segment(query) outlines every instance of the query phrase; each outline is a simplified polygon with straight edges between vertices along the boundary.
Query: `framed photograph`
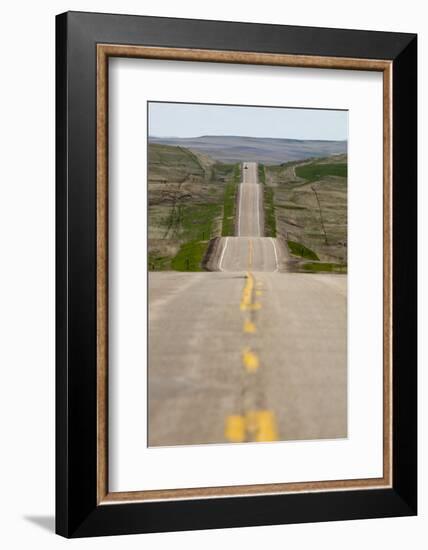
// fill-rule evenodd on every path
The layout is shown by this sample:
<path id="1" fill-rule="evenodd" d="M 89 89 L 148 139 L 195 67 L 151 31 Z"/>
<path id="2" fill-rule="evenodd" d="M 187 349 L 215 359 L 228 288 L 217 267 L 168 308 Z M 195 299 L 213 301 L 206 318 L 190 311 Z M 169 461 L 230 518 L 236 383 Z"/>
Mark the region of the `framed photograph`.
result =
<path id="1" fill-rule="evenodd" d="M 70 12 L 57 16 L 57 389 L 57 534 L 74 537 L 415 515 L 417 510 L 416 325 L 416 97 L 417 37 L 409 34 Z"/>

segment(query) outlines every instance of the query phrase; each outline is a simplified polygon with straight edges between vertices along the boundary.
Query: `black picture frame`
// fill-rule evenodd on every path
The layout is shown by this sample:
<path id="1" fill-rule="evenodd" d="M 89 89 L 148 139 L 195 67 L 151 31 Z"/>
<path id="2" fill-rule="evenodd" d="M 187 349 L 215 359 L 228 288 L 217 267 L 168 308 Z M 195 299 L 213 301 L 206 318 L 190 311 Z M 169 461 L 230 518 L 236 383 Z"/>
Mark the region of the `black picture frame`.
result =
<path id="1" fill-rule="evenodd" d="M 56 533 L 66 537 L 76 537 L 341 520 L 415 515 L 417 511 L 417 315 L 416 311 L 417 255 L 417 35 L 410 34 L 119 15 L 70 12 L 56 16 L 56 381 Z M 96 98 L 97 67 L 96 48 L 99 43 L 319 56 L 391 61 L 393 82 L 392 137 L 392 257 L 393 261 L 392 318 L 393 479 L 391 488 L 327 491 L 272 495 L 124 503 L 97 504 L 97 393 L 96 236 L 97 111 Z"/>

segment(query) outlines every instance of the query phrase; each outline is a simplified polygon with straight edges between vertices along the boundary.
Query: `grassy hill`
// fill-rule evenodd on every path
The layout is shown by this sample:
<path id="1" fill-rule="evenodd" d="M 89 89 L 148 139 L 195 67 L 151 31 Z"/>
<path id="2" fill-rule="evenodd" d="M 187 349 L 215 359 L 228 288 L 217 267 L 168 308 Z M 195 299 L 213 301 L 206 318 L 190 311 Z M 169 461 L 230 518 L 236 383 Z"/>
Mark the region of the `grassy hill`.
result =
<path id="1" fill-rule="evenodd" d="M 180 146 L 172 146 L 157 144 L 148 144 L 148 266 L 150 270 L 169 270 L 200 271 L 201 262 L 210 239 L 223 233 L 225 201 L 229 206 L 235 184 L 236 172 L 236 165 L 218 163 L 206 155 L 192 152 Z"/>
<path id="2" fill-rule="evenodd" d="M 290 253 L 295 260 L 295 268 L 300 271 L 326 271 L 345 272 L 347 263 L 347 156 L 342 154 L 299 162 L 291 162 L 276 166 L 264 166 L 264 176 L 266 185 L 272 189 L 276 223 L 276 234 L 287 241 Z"/>

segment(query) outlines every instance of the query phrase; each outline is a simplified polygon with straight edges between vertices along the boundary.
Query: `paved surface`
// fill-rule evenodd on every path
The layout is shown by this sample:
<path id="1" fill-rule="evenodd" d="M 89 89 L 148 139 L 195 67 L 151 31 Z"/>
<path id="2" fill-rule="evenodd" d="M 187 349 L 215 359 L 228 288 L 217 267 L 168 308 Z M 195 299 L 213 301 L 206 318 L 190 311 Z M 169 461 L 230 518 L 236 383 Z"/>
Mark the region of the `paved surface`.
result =
<path id="1" fill-rule="evenodd" d="M 251 162 L 243 163 L 242 173 L 243 180 L 239 188 L 238 206 L 237 227 L 237 236 L 246 236 L 259 237 L 263 236 L 263 228 L 262 209 L 263 199 L 261 191 L 261 187 L 258 183 L 257 167 L 257 163 Z"/>
<path id="2" fill-rule="evenodd" d="M 219 268 L 220 271 L 238 271 L 245 270 L 274 272 L 278 270 L 278 265 L 280 261 L 280 254 L 283 254 L 282 249 L 276 239 L 270 238 L 232 237 L 222 238 L 222 252 L 220 257 Z"/>
<path id="3" fill-rule="evenodd" d="M 237 230 L 238 236 L 224 238 L 217 273 L 149 273 L 150 304 L 149 311 L 149 446 L 169 445 L 334 438 L 347 436 L 346 399 L 346 277 L 340 275 L 281 273 L 278 269 L 283 251 L 278 240 L 262 237 L 262 196 L 255 163 L 247 163 L 240 189 Z"/>
<path id="4" fill-rule="evenodd" d="M 262 188 L 258 181 L 258 170 L 257 163 L 247 162 L 242 165 L 243 181 L 239 187 L 236 229 L 236 236 L 221 239 L 222 250 L 218 268 L 222 271 L 238 271 L 245 270 L 274 272 L 278 270 L 281 258 L 284 254 L 283 246 L 276 239 L 263 237 L 264 222 L 263 217 L 263 197 Z"/>

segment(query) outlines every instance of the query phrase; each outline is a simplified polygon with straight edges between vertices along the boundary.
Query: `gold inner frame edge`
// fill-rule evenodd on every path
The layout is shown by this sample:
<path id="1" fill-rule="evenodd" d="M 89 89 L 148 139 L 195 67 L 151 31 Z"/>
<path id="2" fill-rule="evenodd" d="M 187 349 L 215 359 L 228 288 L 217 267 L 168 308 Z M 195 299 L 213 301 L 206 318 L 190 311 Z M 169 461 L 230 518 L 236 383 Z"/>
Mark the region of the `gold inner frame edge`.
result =
<path id="1" fill-rule="evenodd" d="M 279 54 L 233 51 L 121 45 L 117 44 L 97 44 L 97 171 L 96 182 L 97 212 L 96 216 L 97 230 L 96 254 L 97 258 L 97 392 L 97 505 L 149 501 L 233 497 L 257 495 L 384 488 L 392 486 L 392 414 L 393 410 L 392 395 L 392 129 L 392 62 L 386 60 Z M 118 492 L 109 492 L 108 485 L 108 61 L 109 57 L 124 57 L 154 59 L 245 64 L 372 71 L 383 72 L 383 477 L 379 478 L 262 484 L 233 486 Z"/>

